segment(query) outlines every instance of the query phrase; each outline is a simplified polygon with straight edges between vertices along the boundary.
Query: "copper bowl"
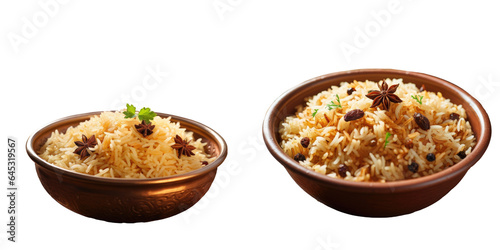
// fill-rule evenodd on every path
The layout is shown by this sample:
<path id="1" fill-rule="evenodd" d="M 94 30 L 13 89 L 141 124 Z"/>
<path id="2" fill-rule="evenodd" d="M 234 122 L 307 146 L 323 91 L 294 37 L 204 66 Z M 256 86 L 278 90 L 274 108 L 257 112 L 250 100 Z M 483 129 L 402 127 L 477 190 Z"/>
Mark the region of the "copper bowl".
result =
<path id="1" fill-rule="evenodd" d="M 162 178 L 140 179 L 128 179 L 97 177 L 76 172 L 52 165 L 41 158 L 36 154 L 54 130 L 65 131 L 70 126 L 76 126 L 80 123 L 101 112 L 88 113 L 75 115 L 63 118 L 47 125 L 28 138 L 26 147 L 28 155 L 35 163 L 36 170 L 41 183 L 47 192 L 58 202 L 65 207 L 75 212 L 88 217 L 113 222 L 143 222 L 161 219 L 175 215 L 188 209 L 203 197 L 210 187 L 216 175 L 218 166 L 224 161 L 227 154 L 227 146 L 223 138 L 213 130 L 203 124 L 181 117 L 167 114 L 157 113 L 161 117 L 171 117 L 171 121 L 180 123 L 180 125 L 193 133 L 195 139 L 202 138 L 202 141 L 207 143 L 205 150 L 213 156 L 217 157 L 215 161 L 200 169 L 188 173 Z"/>
<path id="2" fill-rule="evenodd" d="M 350 214 L 371 217 L 387 217 L 407 214 L 424 208 L 436 202 L 449 192 L 463 177 L 466 173 L 481 157 L 487 149 L 491 135 L 491 127 L 489 117 L 479 102 L 461 88 L 447 81 L 427 74 L 390 69 L 361 69 L 328 74 L 309 80 L 289 90 L 280 96 L 270 107 L 265 117 L 263 125 L 263 135 L 266 146 L 270 152 L 286 169 L 295 182 L 305 191 L 319 201 L 337 210 Z M 384 183 L 372 183 L 356 182 L 332 178 L 304 168 L 283 152 L 280 146 L 279 125 L 287 116 L 295 114 L 297 105 L 305 104 L 304 99 L 328 88 L 333 85 L 338 85 L 342 82 L 362 81 L 367 80 L 378 81 L 387 78 L 403 78 L 404 82 L 414 82 L 419 88 L 423 83 L 428 91 L 441 92 L 445 98 L 449 98 L 453 103 L 462 105 L 465 109 L 470 123 L 477 140 L 476 146 L 468 156 L 458 163 L 440 172 L 421 178 Z"/>

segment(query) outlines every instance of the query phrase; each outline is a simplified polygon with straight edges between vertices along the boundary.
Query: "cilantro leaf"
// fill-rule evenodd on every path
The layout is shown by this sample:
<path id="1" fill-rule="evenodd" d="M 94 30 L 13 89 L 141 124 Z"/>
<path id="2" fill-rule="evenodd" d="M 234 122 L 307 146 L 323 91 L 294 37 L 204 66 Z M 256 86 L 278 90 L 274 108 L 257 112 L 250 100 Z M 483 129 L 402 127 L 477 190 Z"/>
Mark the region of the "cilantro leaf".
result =
<path id="1" fill-rule="evenodd" d="M 317 115 L 318 109 L 314 109 L 314 112 L 312 114 L 313 117 L 315 117 L 316 113 Z"/>
<path id="2" fill-rule="evenodd" d="M 334 101 L 330 101 L 332 102 L 328 104 L 327 105 L 328 110 L 331 110 L 335 108 L 342 108 L 339 96 L 338 95 L 337 93 L 336 95 L 336 100 L 338 104 L 334 103 Z"/>
<path id="3" fill-rule="evenodd" d="M 384 150 L 389 142 L 389 138 L 391 135 L 391 133 L 387 132 L 386 133 L 385 139 Z"/>
<path id="4" fill-rule="evenodd" d="M 139 120 L 143 121 L 147 124 L 149 124 L 152 119 L 157 115 L 155 112 L 154 112 L 150 110 L 152 109 L 143 107 L 139 112 L 138 115 Z"/>
<path id="5" fill-rule="evenodd" d="M 150 122 L 157 114 L 154 112 L 149 108 L 143 107 L 138 113 L 137 115 L 136 111 L 136 107 L 130 104 L 126 104 L 127 108 L 128 109 L 122 113 L 125 115 L 125 118 L 133 118 L 137 117 L 140 121 L 144 121 L 147 124 L 151 123 Z"/>
<path id="6" fill-rule="evenodd" d="M 417 101 L 421 106 L 422 104 L 422 102 L 423 96 L 419 95 L 411 95 L 411 99 L 412 98 Z"/>
<path id="7" fill-rule="evenodd" d="M 127 110 L 122 113 L 125 115 L 125 118 L 135 118 L 136 116 L 136 110 L 135 106 L 127 104 L 126 103 L 127 109 Z"/>

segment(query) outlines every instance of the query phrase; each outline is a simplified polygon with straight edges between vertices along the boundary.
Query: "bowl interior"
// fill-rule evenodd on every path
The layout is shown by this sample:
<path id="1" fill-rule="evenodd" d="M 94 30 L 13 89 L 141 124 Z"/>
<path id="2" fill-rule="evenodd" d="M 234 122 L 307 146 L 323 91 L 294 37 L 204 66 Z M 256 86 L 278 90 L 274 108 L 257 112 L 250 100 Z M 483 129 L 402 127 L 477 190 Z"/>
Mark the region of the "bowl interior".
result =
<path id="1" fill-rule="evenodd" d="M 378 188 L 383 189 L 384 192 L 399 187 L 421 185 L 435 181 L 446 175 L 462 173 L 472 166 L 482 155 L 488 146 L 491 135 L 491 125 L 487 114 L 478 101 L 458 86 L 439 78 L 421 73 L 390 69 L 363 69 L 333 73 L 311 79 L 289 90 L 279 97 L 271 106 L 266 115 L 263 126 L 263 133 L 265 142 L 272 155 L 289 170 L 303 174 L 322 182 L 327 182 L 335 185 L 362 188 L 369 188 L 373 192 Z M 309 170 L 301 166 L 285 154 L 279 145 L 281 141 L 279 130 L 280 123 L 288 116 L 295 114 L 297 106 L 305 104 L 305 99 L 342 82 L 351 82 L 355 80 L 361 81 L 368 80 L 377 82 L 387 78 L 403 78 L 405 83 L 414 83 L 418 87 L 424 85 L 428 91 L 441 92 L 445 98 L 450 99 L 453 103 L 462 105 L 466 111 L 470 123 L 477 140 L 477 144 L 471 154 L 467 158 L 447 169 L 435 174 L 415 179 L 390 182 L 386 183 L 361 183 L 331 178 Z"/>
<path id="2" fill-rule="evenodd" d="M 72 176 L 78 176 L 82 178 L 91 179 L 95 181 L 120 182 L 150 182 L 158 179 L 165 180 L 184 179 L 188 177 L 210 172 L 217 168 L 224 160 L 227 154 L 227 146 L 223 138 L 215 131 L 203 124 L 183 117 L 162 113 L 157 113 L 157 115 L 163 118 L 170 117 L 172 122 L 179 122 L 181 127 L 185 128 L 193 133 L 194 140 L 200 138 L 206 143 L 205 152 L 213 157 L 217 157 L 215 161 L 200 169 L 183 174 L 166 177 L 143 179 L 130 179 L 116 178 L 98 177 L 75 172 L 51 164 L 39 157 L 37 153 L 50 136 L 53 131 L 65 132 L 71 126 L 76 126 L 81 122 L 87 120 L 93 116 L 102 113 L 98 111 L 66 117 L 53 122 L 47 125 L 35 133 L 28 139 L 26 147 L 28 154 L 36 163 L 45 168 L 56 170 Z"/>

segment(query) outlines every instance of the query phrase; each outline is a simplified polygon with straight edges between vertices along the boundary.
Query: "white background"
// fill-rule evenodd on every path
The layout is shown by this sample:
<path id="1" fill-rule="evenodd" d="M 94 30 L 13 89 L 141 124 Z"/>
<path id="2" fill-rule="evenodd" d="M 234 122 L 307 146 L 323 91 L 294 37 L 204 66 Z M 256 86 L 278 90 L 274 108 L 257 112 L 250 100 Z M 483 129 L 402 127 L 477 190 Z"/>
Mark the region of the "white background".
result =
<path id="1" fill-rule="evenodd" d="M 0 187 L 6 191 L 6 138 L 11 135 L 18 139 L 18 243 L 7 242 L 7 196 L 0 196 L 0 249 L 30 249 L 42 247 L 55 249 L 202 249 L 499 249 L 500 212 L 498 178 L 500 172 L 495 154 L 499 150 L 498 137 L 495 130 L 488 151 L 449 194 L 432 206 L 412 214 L 391 218 L 367 218 L 348 215 L 326 207 L 302 191 L 268 152 L 261 139 L 261 124 L 268 107 L 284 91 L 308 79 L 331 72 L 362 68 L 392 68 L 428 73 L 455 83 L 479 99 L 489 114 L 494 130 L 499 121 L 498 100 L 500 93 L 499 5 L 489 1 L 442 1 L 285 1 L 217 0 L 193 1 L 52 1 L 1 1 L 0 6 L 0 69 L 2 120 L 1 124 Z M 38 182 L 33 163 L 23 149 L 28 136 L 43 125 L 61 117 L 84 112 L 122 108 L 127 101 L 156 111 L 184 116 L 203 123 L 219 132 L 229 144 L 229 154 L 208 194 L 193 208 L 175 217 L 147 223 L 115 224 L 84 217 L 67 210 L 52 199 Z M 346 55 L 341 48 L 352 49 Z"/>

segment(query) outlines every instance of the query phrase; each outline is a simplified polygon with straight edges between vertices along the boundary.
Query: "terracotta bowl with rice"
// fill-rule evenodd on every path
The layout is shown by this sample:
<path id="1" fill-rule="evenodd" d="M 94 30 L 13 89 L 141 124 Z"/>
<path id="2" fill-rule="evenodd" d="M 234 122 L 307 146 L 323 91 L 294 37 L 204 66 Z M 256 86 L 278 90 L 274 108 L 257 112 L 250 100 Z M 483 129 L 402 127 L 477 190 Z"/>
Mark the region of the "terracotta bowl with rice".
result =
<path id="1" fill-rule="evenodd" d="M 186 118 L 167 114 L 159 113 L 150 121 L 148 126 L 141 126 L 137 118 L 125 119 L 122 112 L 116 111 L 88 113 L 70 116 L 53 122 L 37 131 L 28 139 L 26 147 L 28 154 L 35 163 L 37 173 L 43 187 L 58 203 L 75 212 L 88 217 L 113 222 L 144 222 L 166 218 L 185 211 L 201 199 L 210 187 L 216 175 L 218 166 L 223 162 L 227 154 L 227 147 L 225 141 L 217 132 L 202 124 Z"/>
<path id="2" fill-rule="evenodd" d="M 487 114 L 479 102 L 461 88 L 447 81 L 427 74 L 390 69 L 360 69 L 329 74 L 312 79 L 287 91 L 272 104 L 267 113 L 263 125 L 263 134 L 266 145 L 271 153 L 285 168 L 295 182 L 305 191 L 319 201 L 335 209 L 349 214 L 372 217 L 386 217 L 408 214 L 426 207 L 436 202 L 456 186 L 466 173 L 481 157 L 487 149 L 491 135 L 491 125 Z"/>

